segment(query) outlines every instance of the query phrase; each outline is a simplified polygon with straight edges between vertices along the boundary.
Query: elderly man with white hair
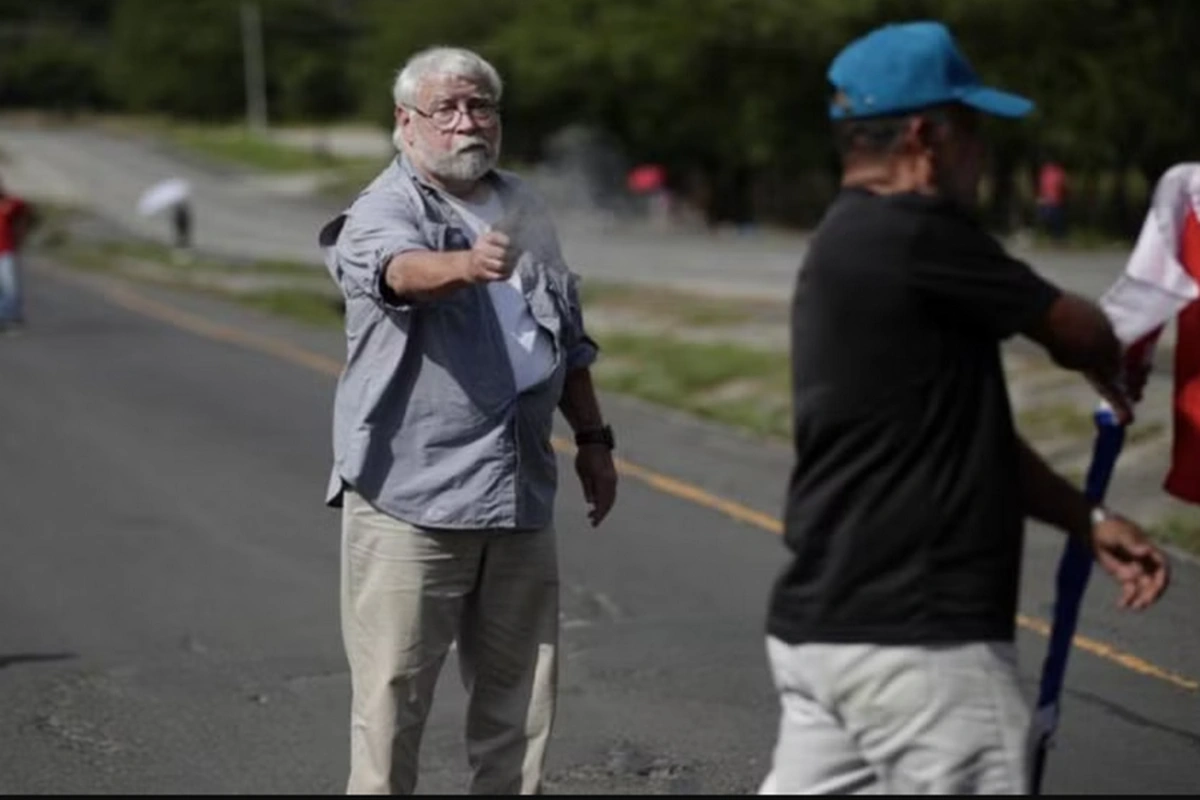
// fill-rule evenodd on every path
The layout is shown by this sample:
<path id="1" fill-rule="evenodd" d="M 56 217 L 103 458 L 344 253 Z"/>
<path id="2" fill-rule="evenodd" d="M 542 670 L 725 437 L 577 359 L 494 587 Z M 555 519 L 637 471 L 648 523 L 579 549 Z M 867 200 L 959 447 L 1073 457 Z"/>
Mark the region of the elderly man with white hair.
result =
<path id="1" fill-rule="evenodd" d="M 443 660 L 454 644 L 469 697 L 466 730 L 472 793 L 536 793 L 540 790 L 557 684 L 558 578 L 553 512 L 558 472 L 550 436 L 556 407 L 576 433 L 575 465 L 595 526 L 610 512 L 616 493 L 612 432 L 599 410 L 589 371 L 598 349 L 584 330 L 575 278 L 564 262 L 553 225 L 541 200 L 518 177 L 495 168 L 501 144 L 501 78 L 490 64 L 470 50 L 436 47 L 412 56 L 395 80 L 395 139 L 400 155 L 319 235 L 328 268 L 346 298 L 347 358 L 334 403 L 334 467 L 326 502 L 342 509 L 342 627 L 353 687 L 349 793 L 412 793 L 421 736 Z"/>

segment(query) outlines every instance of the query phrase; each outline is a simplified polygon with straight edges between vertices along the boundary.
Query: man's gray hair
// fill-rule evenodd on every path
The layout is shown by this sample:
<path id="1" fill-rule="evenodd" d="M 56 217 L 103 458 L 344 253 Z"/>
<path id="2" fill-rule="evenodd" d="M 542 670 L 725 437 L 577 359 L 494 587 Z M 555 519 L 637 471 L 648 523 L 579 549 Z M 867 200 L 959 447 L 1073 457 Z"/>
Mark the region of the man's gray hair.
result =
<path id="1" fill-rule="evenodd" d="M 435 46 L 421 51 L 412 56 L 398 73 L 393 88 L 393 98 L 397 106 L 416 106 L 420 83 L 428 77 L 439 74 L 451 75 L 483 83 L 493 101 L 500 101 L 503 87 L 499 73 L 489 62 L 475 52 L 462 48 Z"/>

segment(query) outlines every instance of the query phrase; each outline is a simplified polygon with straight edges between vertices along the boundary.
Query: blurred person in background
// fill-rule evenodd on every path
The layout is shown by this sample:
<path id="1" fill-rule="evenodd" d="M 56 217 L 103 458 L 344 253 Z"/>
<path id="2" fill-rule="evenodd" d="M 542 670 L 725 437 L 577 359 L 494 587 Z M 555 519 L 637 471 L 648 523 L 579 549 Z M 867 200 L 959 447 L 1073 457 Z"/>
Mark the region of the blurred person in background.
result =
<path id="1" fill-rule="evenodd" d="M 24 322 L 21 252 L 28 235 L 36 221 L 33 207 L 23 199 L 6 191 L 0 182 L 0 332 L 19 330 Z"/>
<path id="2" fill-rule="evenodd" d="M 1067 213 L 1066 209 L 1067 189 L 1067 175 L 1063 166 L 1056 161 L 1050 160 L 1040 166 L 1038 174 L 1038 187 L 1036 205 L 1039 224 L 1053 240 L 1060 241 L 1066 238 L 1067 231 Z"/>
<path id="3" fill-rule="evenodd" d="M 658 163 L 639 164 L 628 172 L 626 184 L 628 189 L 633 195 L 644 199 L 646 206 L 645 213 L 651 224 L 660 230 L 668 230 L 672 221 L 672 193 L 667 183 L 666 169 Z"/>
<path id="4" fill-rule="evenodd" d="M 494 67 L 472 51 L 438 47 L 413 55 L 394 82 L 395 143 L 401 154 L 319 235 L 328 268 L 345 296 L 348 358 L 337 388 L 334 413 L 334 465 L 327 501 L 342 508 L 342 626 L 352 685 L 350 793 L 412 793 L 417 783 L 419 745 L 440 669 L 453 644 L 469 696 L 466 731 L 472 793 L 539 793 L 556 703 L 559 582 L 553 514 L 557 477 L 550 432 L 555 408 L 560 409 L 576 434 L 575 464 L 594 526 L 604 519 L 615 501 L 614 439 L 599 409 L 589 370 L 598 350 L 584 330 L 576 279 L 564 262 L 553 223 L 539 197 L 515 175 L 495 169 L 501 146 L 501 79 Z"/>
<path id="5" fill-rule="evenodd" d="M 190 200 L 184 199 L 172 206 L 171 211 L 171 219 L 174 249 L 179 252 L 189 252 L 191 247 L 192 215 Z"/>

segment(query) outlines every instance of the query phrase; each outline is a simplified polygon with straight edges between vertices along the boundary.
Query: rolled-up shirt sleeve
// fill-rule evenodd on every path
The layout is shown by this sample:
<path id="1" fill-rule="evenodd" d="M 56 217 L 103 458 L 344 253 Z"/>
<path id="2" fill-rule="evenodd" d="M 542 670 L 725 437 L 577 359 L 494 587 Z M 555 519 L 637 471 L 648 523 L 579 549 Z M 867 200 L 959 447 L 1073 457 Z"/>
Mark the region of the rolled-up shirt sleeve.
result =
<path id="1" fill-rule="evenodd" d="M 386 285 L 386 268 L 393 258 L 406 252 L 431 250 L 431 245 L 420 226 L 419 212 L 404 194 L 392 191 L 379 191 L 362 195 L 347 212 L 329 224 L 322 232 L 322 245 L 326 247 L 326 265 L 347 299 L 355 295 L 366 296 L 385 307 L 403 309 L 410 307 L 410 303 L 394 294 Z"/>
<path id="2" fill-rule="evenodd" d="M 580 276 L 571 270 L 566 261 L 553 217 L 547 204 L 539 195 L 519 183 L 515 202 L 523 207 L 520 216 L 524 223 L 516 238 L 530 237 L 528 242 L 534 244 L 539 256 L 547 261 L 551 269 L 558 272 L 558 277 L 552 280 L 556 289 L 563 297 L 565 309 L 560 309 L 565 364 L 568 371 L 590 367 L 597 359 L 601 348 L 588 334 L 585 327 L 579 290 Z"/>
<path id="3" fill-rule="evenodd" d="M 585 327 L 579 290 L 580 277 L 567 266 L 557 231 L 548 209 L 539 196 L 527 195 L 522 200 L 533 208 L 539 223 L 535 228 L 535 236 L 547 246 L 551 262 L 562 270 L 561 290 L 565 297 L 566 308 L 562 316 L 563 343 L 566 356 L 566 366 L 568 370 L 587 368 L 597 360 L 600 347 L 588 334 Z"/>
<path id="4" fill-rule="evenodd" d="M 590 367 L 598 358 L 599 346 L 588 334 L 585 329 L 578 286 L 579 278 L 573 273 L 568 273 L 567 288 L 567 297 L 569 310 L 564 321 L 566 361 L 567 370 L 572 370 Z"/>

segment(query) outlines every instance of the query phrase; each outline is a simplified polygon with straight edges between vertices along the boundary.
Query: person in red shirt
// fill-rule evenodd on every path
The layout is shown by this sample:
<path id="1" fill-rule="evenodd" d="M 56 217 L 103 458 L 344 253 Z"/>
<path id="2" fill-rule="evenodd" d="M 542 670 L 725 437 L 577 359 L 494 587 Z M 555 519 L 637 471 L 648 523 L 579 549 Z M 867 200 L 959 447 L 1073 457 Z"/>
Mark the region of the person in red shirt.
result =
<path id="1" fill-rule="evenodd" d="M 21 284 L 20 251 L 34 221 L 33 211 L 30 205 L 21 198 L 6 192 L 0 183 L 0 330 L 18 327 L 23 323 L 23 309 Z"/>
<path id="2" fill-rule="evenodd" d="M 1065 206 L 1067 186 L 1066 170 L 1058 162 L 1051 161 L 1042 165 L 1039 171 L 1037 205 L 1039 219 L 1046 230 L 1056 240 L 1062 240 L 1066 234 L 1066 213 Z"/>

